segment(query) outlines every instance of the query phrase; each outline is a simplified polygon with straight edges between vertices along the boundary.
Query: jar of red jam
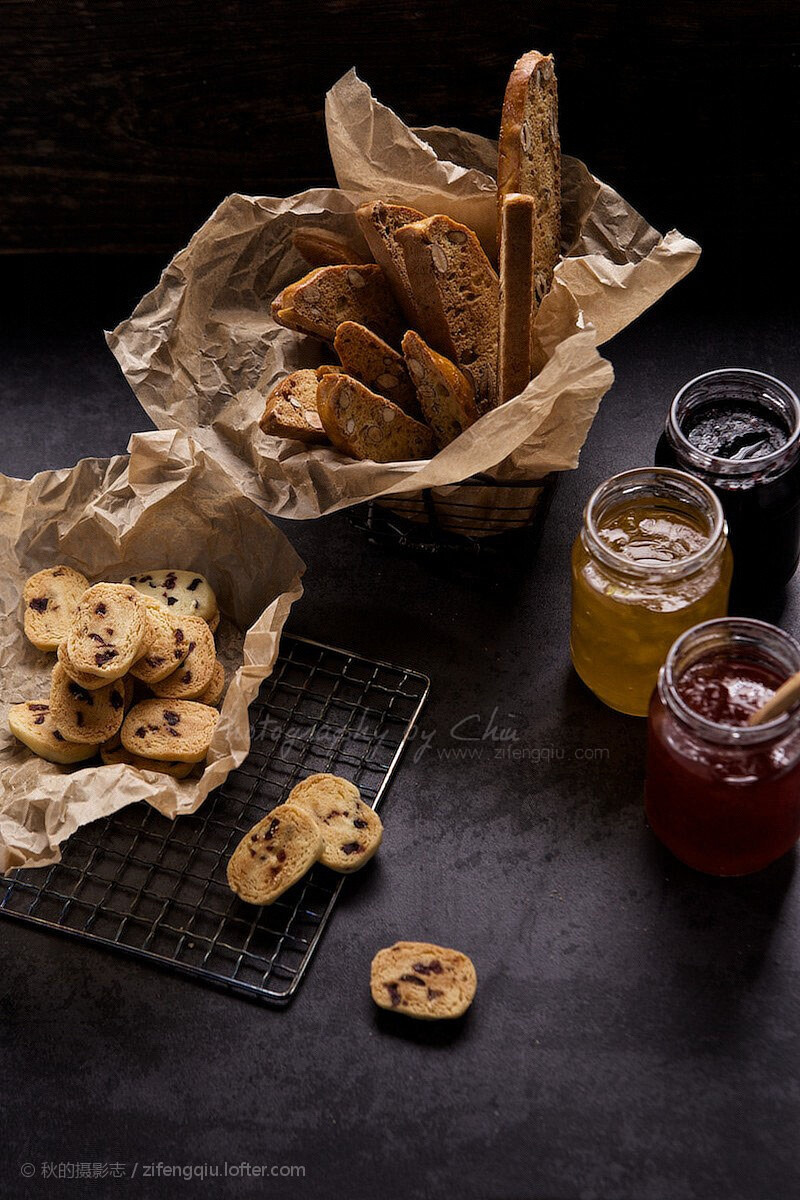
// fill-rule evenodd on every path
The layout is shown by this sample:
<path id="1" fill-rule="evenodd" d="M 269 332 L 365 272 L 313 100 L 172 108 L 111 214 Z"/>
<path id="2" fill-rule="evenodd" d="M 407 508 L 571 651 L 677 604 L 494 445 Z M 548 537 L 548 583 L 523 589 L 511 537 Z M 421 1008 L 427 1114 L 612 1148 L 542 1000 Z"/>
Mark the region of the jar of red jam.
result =
<path id="1" fill-rule="evenodd" d="M 764 724 L 748 725 L 748 720 L 800 666 L 800 645 L 785 632 L 764 622 L 742 618 L 725 618 L 702 623 L 683 634 L 673 645 L 659 675 L 649 712 L 645 808 L 652 830 L 676 856 L 691 867 L 718 876 L 744 875 L 762 869 L 791 849 L 800 835 L 800 706 Z"/>
<path id="2" fill-rule="evenodd" d="M 800 400 L 788 386 L 777 379 L 755 371 L 737 368 L 712 371 L 690 381 L 675 395 L 655 457 L 656 465 L 677 467 L 701 479 L 717 493 L 725 513 L 734 560 L 733 597 L 746 603 L 758 593 L 779 590 L 792 578 L 800 559 Z"/>

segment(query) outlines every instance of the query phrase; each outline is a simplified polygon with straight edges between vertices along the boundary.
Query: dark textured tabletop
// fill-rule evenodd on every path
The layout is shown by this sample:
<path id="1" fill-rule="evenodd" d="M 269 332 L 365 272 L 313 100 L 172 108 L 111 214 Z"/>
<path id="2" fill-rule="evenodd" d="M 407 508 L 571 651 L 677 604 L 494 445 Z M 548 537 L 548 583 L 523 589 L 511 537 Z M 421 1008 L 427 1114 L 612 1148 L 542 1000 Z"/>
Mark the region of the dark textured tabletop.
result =
<path id="1" fill-rule="evenodd" d="M 361 878 L 349 882 L 298 995 L 286 1011 L 273 1011 L 118 955 L 5 920 L 0 925 L 4 1196 L 303 1197 L 457 1197 L 469 1200 L 785 1200 L 798 1195 L 798 890 L 795 852 L 754 877 L 725 881 L 691 873 L 658 847 L 642 816 L 645 723 L 604 709 L 579 683 L 569 665 L 569 552 L 586 496 L 613 471 L 650 463 L 668 402 L 680 383 L 702 370 L 727 365 L 756 367 L 800 385 L 800 350 L 785 310 L 739 305 L 741 296 L 715 287 L 700 271 L 605 349 L 617 372 L 576 471 L 563 479 L 537 556 L 509 571 L 479 575 L 373 548 L 344 514 L 305 524 L 280 523 L 308 565 L 305 596 L 290 616 L 290 630 L 428 673 L 433 686 L 420 723 L 427 738 L 407 751 L 383 807 L 385 847 Z M 160 263 L 152 258 L 6 260 L 3 291 L 0 470 L 19 476 L 125 450 L 130 433 L 150 427 L 101 338 L 155 280 Z M 478 998 L 464 1022 L 433 1027 L 385 1020 L 368 997 L 369 962 L 376 949 L 399 938 L 426 938 L 470 953 L 479 973 Z M 43 1162 L 123 1163 L 128 1178 L 69 1184 L 41 1179 Z M 142 1179 L 145 1164 L 217 1166 L 214 1180 Z M 765 599 L 763 613 L 800 634 L 798 591 Z M 235 1172 L 241 1163 L 304 1166 L 305 1177 L 256 1180 Z M 512 733 L 525 758 L 498 757 L 491 729 Z M 477 740 L 464 744 L 452 731 L 464 719 Z M 19 1174 L 27 1162 L 37 1169 L 30 1182 Z"/>

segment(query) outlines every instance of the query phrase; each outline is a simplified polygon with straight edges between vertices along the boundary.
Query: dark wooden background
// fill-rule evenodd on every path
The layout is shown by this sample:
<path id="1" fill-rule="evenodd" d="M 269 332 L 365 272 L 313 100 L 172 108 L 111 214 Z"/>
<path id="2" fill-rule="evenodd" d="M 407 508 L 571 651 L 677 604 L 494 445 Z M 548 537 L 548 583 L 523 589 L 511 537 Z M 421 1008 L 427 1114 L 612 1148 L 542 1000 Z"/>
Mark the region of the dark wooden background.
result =
<path id="1" fill-rule="evenodd" d="M 494 136 L 505 82 L 515 57 L 532 46 L 555 52 L 560 76 L 562 144 L 623 193 L 662 229 L 674 224 L 701 241 L 717 270 L 750 280 L 755 275 L 762 239 L 780 235 L 797 210 L 799 5 L 796 0 L 728 0 L 724 3 L 689 0 L 552 0 L 513 4 L 471 0 L 335 0 L 251 3 L 240 0 L 0 0 L 2 22 L 0 249 L 7 251 L 152 251 L 166 255 L 179 248 L 222 197 L 232 191 L 284 194 L 332 179 L 322 121 L 325 90 L 353 64 L 378 96 L 414 124 L 451 123 Z"/>

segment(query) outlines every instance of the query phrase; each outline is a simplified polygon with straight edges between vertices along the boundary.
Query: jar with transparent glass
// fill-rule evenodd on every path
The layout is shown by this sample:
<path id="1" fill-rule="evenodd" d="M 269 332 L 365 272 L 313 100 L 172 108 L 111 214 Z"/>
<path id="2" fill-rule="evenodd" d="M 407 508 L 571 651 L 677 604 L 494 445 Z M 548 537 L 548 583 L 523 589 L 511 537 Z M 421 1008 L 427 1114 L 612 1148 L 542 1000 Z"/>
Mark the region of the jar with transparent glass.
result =
<path id="1" fill-rule="evenodd" d="M 646 815 L 655 834 L 681 861 L 701 871 L 720 876 L 749 874 L 766 866 L 791 849 L 800 835 L 800 706 L 762 724 L 748 724 L 749 718 L 800 666 L 800 644 L 778 627 L 742 617 L 710 621 L 684 633 L 670 649 L 649 709 L 645 802 Z"/>
<path id="2" fill-rule="evenodd" d="M 610 707 L 630 715 L 645 716 L 658 673 L 676 636 L 697 623 L 726 614 L 732 569 L 723 513 L 718 498 L 704 483 L 678 470 L 641 468 L 616 475 L 596 489 L 585 508 L 583 525 L 572 550 L 572 584 L 571 655 L 576 671 L 587 686 Z"/>

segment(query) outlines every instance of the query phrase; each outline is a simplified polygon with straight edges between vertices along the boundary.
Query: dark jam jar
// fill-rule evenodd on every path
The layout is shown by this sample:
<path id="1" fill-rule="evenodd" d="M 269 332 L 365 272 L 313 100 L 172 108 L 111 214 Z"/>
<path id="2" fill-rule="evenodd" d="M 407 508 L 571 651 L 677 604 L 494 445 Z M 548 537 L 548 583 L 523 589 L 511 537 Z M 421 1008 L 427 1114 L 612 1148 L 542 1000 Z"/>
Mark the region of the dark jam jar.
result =
<path id="1" fill-rule="evenodd" d="M 800 835 L 800 706 L 762 725 L 748 725 L 748 720 L 800 666 L 800 644 L 773 625 L 743 618 L 725 618 L 700 624 L 682 635 L 672 646 L 652 697 L 649 712 L 645 810 L 654 833 L 678 858 L 695 869 L 718 876 L 741 875 L 762 869 L 791 849 Z"/>
<path id="2" fill-rule="evenodd" d="M 686 384 L 674 398 L 655 456 L 656 465 L 677 467 L 705 481 L 719 496 L 727 521 L 734 563 L 733 600 L 747 600 L 768 590 L 779 591 L 792 578 L 800 558 L 800 400 L 785 384 L 769 376 L 745 369 L 724 369 L 704 374 Z"/>

